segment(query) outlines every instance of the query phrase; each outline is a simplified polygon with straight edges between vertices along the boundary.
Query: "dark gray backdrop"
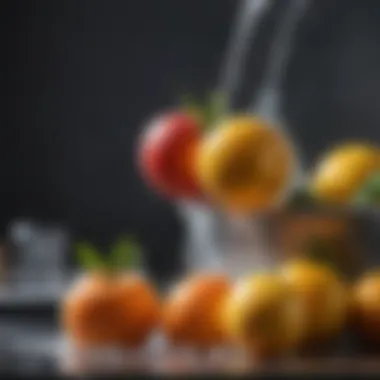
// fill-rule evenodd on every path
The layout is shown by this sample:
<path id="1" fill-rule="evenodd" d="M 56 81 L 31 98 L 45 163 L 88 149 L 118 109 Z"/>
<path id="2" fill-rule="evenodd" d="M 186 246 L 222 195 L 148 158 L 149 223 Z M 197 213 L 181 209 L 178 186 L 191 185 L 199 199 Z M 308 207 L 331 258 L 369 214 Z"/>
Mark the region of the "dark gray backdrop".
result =
<path id="1" fill-rule="evenodd" d="M 2 233 L 10 219 L 16 216 L 28 216 L 67 223 L 76 235 L 106 243 L 122 232 L 131 231 L 143 240 L 148 249 L 150 266 L 161 273 L 169 273 L 179 264 L 178 246 L 182 233 L 182 228 L 171 206 L 147 190 L 140 179 L 133 162 L 134 141 L 145 119 L 158 110 L 173 105 L 182 92 L 200 93 L 216 85 L 237 0 L 180 1 L 176 0 L 3 0 L 0 26 L 2 43 L 1 78 L 2 112 L 0 169 L 2 174 L 0 206 Z M 302 145 L 309 163 L 330 143 L 347 137 L 379 138 L 380 105 L 380 44 L 380 3 L 375 0 L 314 0 L 299 28 L 285 83 L 284 112 L 295 136 Z M 259 31 L 241 90 L 241 105 L 255 93 L 275 24 L 287 1 L 277 2 Z"/>

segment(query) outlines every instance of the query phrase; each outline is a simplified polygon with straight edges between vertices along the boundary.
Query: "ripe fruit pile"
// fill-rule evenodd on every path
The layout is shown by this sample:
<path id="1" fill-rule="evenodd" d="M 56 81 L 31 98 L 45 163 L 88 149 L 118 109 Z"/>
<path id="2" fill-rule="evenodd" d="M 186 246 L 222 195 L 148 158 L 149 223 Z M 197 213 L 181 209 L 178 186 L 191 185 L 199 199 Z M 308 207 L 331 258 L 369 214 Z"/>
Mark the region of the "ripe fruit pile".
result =
<path id="1" fill-rule="evenodd" d="M 188 199 L 211 203 L 233 212 L 247 213 L 271 206 L 281 196 L 291 177 L 293 166 L 293 152 L 286 138 L 263 119 L 246 115 L 237 115 L 225 116 L 223 103 L 219 102 L 205 109 L 195 108 L 181 110 L 161 115 L 153 119 L 142 133 L 138 148 L 138 161 L 143 177 L 154 189 L 172 199 Z"/>
<path id="2" fill-rule="evenodd" d="M 143 176 L 152 188 L 172 199 L 187 199 L 205 202 L 235 213 L 250 213 L 267 209 L 280 203 L 291 186 L 296 165 L 296 157 L 290 142 L 279 130 L 257 115 L 230 115 L 226 113 L 226 107 L 219 101 L 204 109 L 198 106 L 179 109 L 173 112 L 160 115 L 152 120 L 142 134 L 138 147 L 138 163 Z M 341 205 L 355 204 L 370 205 L 380 204 L 380 151 L 378 147 L 367 143 L 349 142 L 334 148 L 320 159 L 309 179 L 301 189 L 297 189 L 285 200 L 290 204 L 297 203 L 323 203 Z"/>
<path id="3" fill-rule="evenodd" d="M 107 347 L 138 348 L 145 344 L 150 336 L 159 329 L 163 332 L 169 345 L 173 347 L 183 346 L 201 350 L 224 346 L 240 347 L 255 358 L 281 357 L 306 352 L 311 348 L 326 347 L 348 327 L 352 328 L 363 340 L 380 345 L 380 272 L 376 271 L 366 274 L 350 287 L 331 266 L 305 257 L 285 262 L 271 272 L 255 274 L 238 279 L 234 284 L 226 275 L 219 273 L 195 273 L 184 278 L 170 290 L 161 302 L 152 284 L 145 278 L 133 271 L 126 272 L 120 271 L 120 256 L 125 264 L 130 265 L 132 254 L 137 247 L 127 242 L 122 244 L 105 260 L 94 254 L 94 248 L 80 247 L 86 262 L 93 269 L 69 290 L 62 303 L 62 321 L 64 330 L 75 346 L 88 348 Z"/>

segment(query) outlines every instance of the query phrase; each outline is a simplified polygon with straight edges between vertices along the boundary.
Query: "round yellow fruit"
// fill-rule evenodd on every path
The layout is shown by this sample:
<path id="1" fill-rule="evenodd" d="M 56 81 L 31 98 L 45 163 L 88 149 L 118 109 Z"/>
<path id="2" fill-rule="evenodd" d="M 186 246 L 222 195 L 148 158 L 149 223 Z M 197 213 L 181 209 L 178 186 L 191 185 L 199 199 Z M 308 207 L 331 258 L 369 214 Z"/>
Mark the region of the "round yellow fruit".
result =
<path id="1" fill-rule="evenodd" d="M 378 270 L 366 274 L 357 282 L 353 288 L 352 293 L 351 311 L 353 325 L 356 331 L 360 334 L 362 338 L 373 343 L 380 344 L 380 271 Z"/>
<path id="2" fill-rule="evenodd" d="M 318 163 L 314 174 L 311 181 L 311 189 L 315 196 L 320 199 L 327 202 L 344 204 L 352 199 L 371 174 L 380 168 L 380 154 L 378 148 L 368 144 L 352 143 L 347 143 L 332 150 Z"/>
<path id="3" fill-rule="evenodd" d="M 297 298 L 299 307 L 301 308 L 303 330 L 302 345 L 306 345 L 325 342 L 335 337 L 342 329 L 346 321 L 347 313 L 348 295 L 346 287 L 344 283 L 336 273 L 328 266 L 307 260 L 295 260 L 285 264 L 281 268 L 281 273 L 286 282 L 291 288 L 293 295 Z"/>
<path id="4" fill-rule="evenodd" d="M 197 166 L 198 179 L 205 193 L 226 209 L 236 212 L 248 212 L 265 208 L 274 204 L 289 182 L 293 166 L 293 152 L 285 137 L 259 117 L 241 116 L 228 119 L 219 124 L 204 139 L 201 143 L 198 151 Z"/>
<path id="5" fill-rule="evenodd" d="M 249 352 L 258 357 L 276 356 L 289 353 L 296 347 L 300 334 L 300 317 L 290 291 L 286 284 L 279 276 L 270 274 L 262 274 L 241 279 L 235 286 L 226 303 L 225 312 L 225 323 L 228 334 L 237 344 L 242 346 Z"/>

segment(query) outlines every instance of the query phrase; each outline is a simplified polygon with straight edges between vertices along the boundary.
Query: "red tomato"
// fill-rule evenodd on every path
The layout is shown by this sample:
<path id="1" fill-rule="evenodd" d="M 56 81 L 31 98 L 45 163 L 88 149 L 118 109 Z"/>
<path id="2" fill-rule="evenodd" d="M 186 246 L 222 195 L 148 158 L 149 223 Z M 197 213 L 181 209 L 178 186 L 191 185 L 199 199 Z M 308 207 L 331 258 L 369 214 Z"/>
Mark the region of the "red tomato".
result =
<path id="1" fill-rule="evenodd" d="M 195 118 L 190 115 L 183 112 L 173 112 L 167 114 L 161 115 L 153 119 L 142 134 L 138 149 L 139 156 L 138 159 L 141 171 L 145 179 L 154 189 L 167 196 L 175 198 L 199 198 L 200 192 L 195 176 L 194 163 L 194 156 L 201 137 L 201 129 L 199 124 Z"/>

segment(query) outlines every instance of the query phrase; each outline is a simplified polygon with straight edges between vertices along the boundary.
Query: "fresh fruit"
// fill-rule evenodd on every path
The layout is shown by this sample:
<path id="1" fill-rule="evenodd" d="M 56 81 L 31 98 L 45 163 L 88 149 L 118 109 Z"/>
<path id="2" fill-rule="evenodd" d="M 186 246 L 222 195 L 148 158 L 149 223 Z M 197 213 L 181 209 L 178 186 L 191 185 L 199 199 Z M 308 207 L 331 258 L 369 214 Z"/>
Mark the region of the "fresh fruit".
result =
<path id="1" fill-rule="evenodd" d="M 286 282 L 290 287 L 294 295 L 298 300 L 303 320 L 303 335 L 301 341 L 303 346 L 309 346 L 314 344 L 323 343 L 332 339 L 341 331 L 346 321 L 347 303 L 348 300 L 346 286 L 337 274 L 328 266 L 306 259 L 297 259 L 288 262 L 281 267 L 280 272 Z"/>
<path id="2" fill-rule="evenodd" d="M 135 248 L 131 242 L 120 242 L 114 249 L 111 256 L 111 260 L 107 262 L 96 254 L 94 249 L 86 245 L 81 245 L 80 253 L 92 271 L 85 273 L 83 278 L 73 284 L 63 299 L 61 312 L 62 326 L 67 335 L 74 345 L 81 347 L 136 347 L 144 343 L 149 335 L 158 324 L 160 311 L 158 298 L 153 288 L 148 281 L 136 272 L 127 272 L 119 271 L 121 262 L 128 263 Z"/>
<path id="3" fill-rule="evenodd" d="M 357 281 L 352 290 L 352 301 L 351 305 L 352 317 L 352 324 L 355 329 L 364 340 L 376 344 L 380 344 L 380 270 L 374 270 L 365 274 L 365 275 Z"/>
<path id="4" fill-rule="evenodd" d="M 349 215 L 337 213 L 332 213 L 327 210 L 321 209 L 317 209 L 310 212 L 291 211 L 279 214 L 276 223 L 276 240 L 287 257 L 293 258 L 301 252 L 302 256 L 327 263 L 334 266 L 346 277 L 356 276 L 361 267 L 361 261 L 360 248 L 357 244 L 356 224 L 354 219 Z"/>
<path id="5" fill-rule="evenodd" d="M 285 137 L 278 131 L 270 127 L 267 122 L 257 117 L 247 116 L 238 116 L 227 119 L 216 125 L 213 129 L 204 139 L 199 148 L 197 160 L 197 167 L 198 179 L 206 194 L 224 207 L 234 212 L 249 212 L 265 208 L 274 204 L 282 193 L 290 178 L 293 166 L 293 158 L 292 151 Z"/>
<path id="6" fill-rule="evenodd" d="M 311 190 L 316 198 L 326 202 L 340 204 L 346 204 L 352 200 L 371 175 L 380 168 L 380 156 L 378 148 L 369 144 L 351 143 L 346 143 L 332 150 L 326 155 L 322 159 L 317 165 L 311 180 L 310 185 Z"/>
<path id="7" fill-rule="evenodd" d="M 186 112 L 179 111 L 161 115 L 151 120 L 146 129 L 142 134 L 138 148 L 138 161 L 142 173 L 145 179 L 153 188 L 169 197 L 194 198 L 198 198 L 201 193 L 195 177 L 194 159 L 201 136 L 201 126 L 197 118 Z"/>
<path id="8" fill-rule="evenodd" d="M 225 337 L 221 315 L 222 306 L 230 289 L 230 284 L 228 279 L 222 274 L 209 274 L 206 273 L 193 275 L 183 280 L 173 288 L 169 294 L 163 310 L 163 328 L 167 338 L 172 343 L 176 345 L 182 345 L 200 349 L 207 349 L 221 344 L 225 342 Z"/>
<path id="9" fill-rule="evenodd" d="M 263 357 L 283 355 L 290 353 L 296 348 L 300 335 L 301 321 L 298 309 L 289 287 L 281 277 L 273 274 L 261 274 L 244 278 L 238 281 L 226 303 L 225 310 L 225 324 L 230 337 L 256 357 Z"/>

